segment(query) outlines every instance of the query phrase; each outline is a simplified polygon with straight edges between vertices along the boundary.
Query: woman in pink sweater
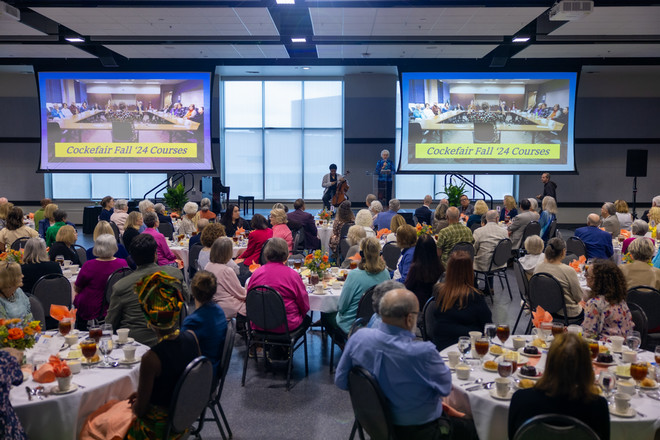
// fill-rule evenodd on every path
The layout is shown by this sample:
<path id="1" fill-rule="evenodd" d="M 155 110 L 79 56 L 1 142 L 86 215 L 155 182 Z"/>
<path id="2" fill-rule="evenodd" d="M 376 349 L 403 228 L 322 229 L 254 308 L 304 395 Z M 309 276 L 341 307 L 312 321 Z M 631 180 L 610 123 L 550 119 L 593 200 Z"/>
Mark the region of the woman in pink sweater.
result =
<path id="1" fill-rule="evenodd" d="M 293 248 L 293 239 L 291 231 L 287 225 L 287 215 L 283 209 L 272 209 L 270 213 L 270 219 L 272 226 L 273 233 L 273 237 L 278 237 L 284 239 L 287 243 L 289 252 L 291 252 Z"/>
<path id="2" fill-rule="evenodd" d="M 228 320 L 237 317 L 237 321 L 245 320 L 246 312 L 246 304 L 245 306 L 246 293 L 245 288 L 241 286 L 238 278 L 233 268 L 226 264 L 231 261 L 233 250 L 233 246 L 232 239 L 225 237 L 219 237 L 214 242 L 210 251 L 210 262 L 205 266 L 204 270 L 211 272 L 216 276 L 217 282 L 217 287 L 215 295 L 213 297 L 214 302 L 223 309 Z"/>

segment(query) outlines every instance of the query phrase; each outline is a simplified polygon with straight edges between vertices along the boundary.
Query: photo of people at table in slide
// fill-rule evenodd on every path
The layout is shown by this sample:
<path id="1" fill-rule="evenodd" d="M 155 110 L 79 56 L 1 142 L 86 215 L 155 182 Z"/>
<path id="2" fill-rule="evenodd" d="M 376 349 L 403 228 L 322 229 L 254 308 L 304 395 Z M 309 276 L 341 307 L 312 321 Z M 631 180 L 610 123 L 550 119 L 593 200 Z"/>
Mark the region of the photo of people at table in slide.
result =
<path id="1" fill-rule="evenodd" d="M 404 122 L 401 171 L 437 171 L 451 163 L 452 169 L 464 171 L 518 171 L 521 165 L 528 165 L 527 170 L 543 170 L 572 171 L 574 166 L 573 153 L 573 130 L 575 83 L 575 73 L 495 74 L 410 74 L 402 75 L 403 90 L 402 95 Z"/>
<path id="2" fill-rule="evenodd" d="M 42 120 L 42 140 L 41 169 L 48 171 L 79 170 L 171 170 L 182 168 L 204 170 L 212 169 L 210 146 L 210 74 L 203 73 L 40 73 L 39 79 Z"/>

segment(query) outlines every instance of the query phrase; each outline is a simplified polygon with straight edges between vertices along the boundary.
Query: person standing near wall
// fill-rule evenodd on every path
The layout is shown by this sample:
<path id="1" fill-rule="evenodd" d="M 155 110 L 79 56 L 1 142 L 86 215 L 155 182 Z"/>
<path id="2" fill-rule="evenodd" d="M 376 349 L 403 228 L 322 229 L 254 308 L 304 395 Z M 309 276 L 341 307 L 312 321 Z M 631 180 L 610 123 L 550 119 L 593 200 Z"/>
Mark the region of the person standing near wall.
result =
<path id="1" fill-rule="evenodd" d="M 392 178 L 395 171 L 393 161 L 389 159 L 390 153 L 388 150 L 384 149 L 381 153 L 381 159 L 376 163 L 375 173 L 378 177 L 378 198 L 384 205 L 389 203 L 392 196 Z"/>
<path id="2" fill-rule="evenodd" d="M 557 187 L 557 184 L 551 181 L 550 173 L 546 172 L 541 175 L 541 180 L 544 185 L 543 193 L 537 196 L 538 202 L 542 202 L 543 198 L 547 196 L 553 197 L 557 201 L 556 191 Z"/>

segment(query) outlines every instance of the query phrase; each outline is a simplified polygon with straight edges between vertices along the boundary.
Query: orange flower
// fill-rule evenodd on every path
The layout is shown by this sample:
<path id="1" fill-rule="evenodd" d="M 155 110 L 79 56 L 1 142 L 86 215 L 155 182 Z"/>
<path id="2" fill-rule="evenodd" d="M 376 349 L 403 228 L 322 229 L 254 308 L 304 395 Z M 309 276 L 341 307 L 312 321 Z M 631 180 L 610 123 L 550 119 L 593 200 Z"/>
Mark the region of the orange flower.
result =
<path id="1" fill-rule="evenodd" d="M 12 340 L 16 340 L 21 339 L 24 337 L 24 331 L 18 328 L 12 328 L 8 330 L 8 339 Z"/>
<path id="2" fill-rule="evenodd" d="M 322 259 L 324 263 L 325 262 L 328 262 L 329 257 L 327 256 L 329 255 L 323 255 Z"/>
<path id="3" fill-rule="evenodd" d="M 422 229 L 422 225 L 419 223 L 417 223 L 416 228 L 417 231 L 421 231 Z"/>
<path id="4" fill-rule="evenodd" d="M 305 258 L 305 262 L 307 263 L 312 261 L 314 257 L 312 254 L 308 254 Z"/>

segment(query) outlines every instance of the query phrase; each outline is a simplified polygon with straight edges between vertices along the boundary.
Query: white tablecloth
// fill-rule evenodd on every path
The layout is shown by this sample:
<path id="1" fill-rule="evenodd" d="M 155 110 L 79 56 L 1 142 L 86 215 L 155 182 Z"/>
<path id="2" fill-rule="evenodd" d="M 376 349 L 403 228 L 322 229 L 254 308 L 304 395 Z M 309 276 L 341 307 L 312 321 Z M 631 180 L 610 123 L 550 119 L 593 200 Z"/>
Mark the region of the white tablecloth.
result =
<path id="1" fill-rule="evenodd" d="M 325 290 L 325 295 L 319 295 L 312 293 L 309 294 L 309 298 L 310 308 L 313 311 L 317 311 L 325 313 L 332 313 L 337 311 L 338 307 L 338 303 L 341 292 L 341 288 L 336 289 L 334 288 L 329 288 Z M 308 292 L 312 289 L 310 288 Z"/>
<path id="2" fill-rule="evenodd" d="M 130 368 L 84 369 L 79 373 L 73 376 L 73 383 L 85 386 L 69 394 L 59 395 L 51 395 L 42 400 L 37 400 L 34 396 L 32 401 L 27 400 L 26 385 L 32 388 L 41 385 L 48 391 L 57 386 L 57 382 L 47 384 L 40 384 L 30 379 L 10 391 L 10 400 L 30 440 L 48 440 L 52 439 L 65 440 L 72 440 L 76 439 L 86 418 L 95 410 L 103 404 L 112 399 L 124 400 L 132 393 L 137 390 L 139 375 L 139 363 Z M 136 356 L 141 357 L 150 348 L 136 343 L 137 347 Z M 117 359 L 124 358 L 121 349 L 116 348 L 110 356 Z"/>
<path id="3" fill-rule="evenodd" d="M 508 421 L 509 401 L 500 401 L 491 397 L 488 390 L 481 389 L 469 392 L 464 389 L 470 387 L 465 385 L 466 381 L 460 380 L 452 373 L 453 388 L 451 394 L 446 398 L 446 402 L 455 408 L 468 414 L 472 414 L 480 440 L 508 440 Z M 633 418 L 625 419 L 610 414 L 611 432 L 611 439 L 653 440 L 657 429 L 660 429 L 660 402 L 637 394 L 631 399 L 632 407 L 642 412 L 645 416 L 638 415 Z M 478 378 L 483 378 L 484 383 L 493 381 L 499 374 L 485 371 L 477 365 L 471 373 L 469 382 L 473 382 Z M 643 360 L 653 362 L 654 358 L 651 352 L 642 352 L 638 357 Z M 456 345 L 444 349 L 441 354 L 445 356 L 450 351 L 457 351 Z M 512 342 L 510 338 L 505 345 L 512 350 Z M 493 359 L 493 355 L 486 355 L 485 360 Z"/>

